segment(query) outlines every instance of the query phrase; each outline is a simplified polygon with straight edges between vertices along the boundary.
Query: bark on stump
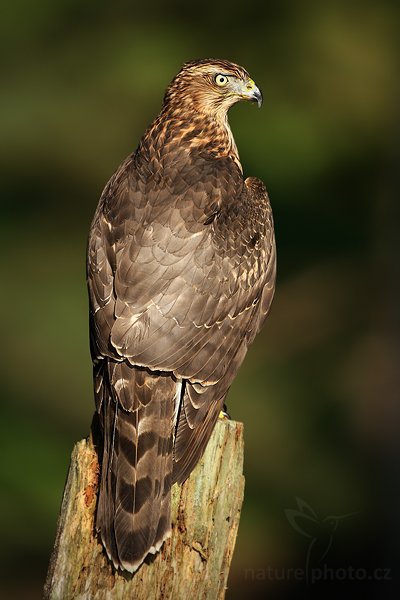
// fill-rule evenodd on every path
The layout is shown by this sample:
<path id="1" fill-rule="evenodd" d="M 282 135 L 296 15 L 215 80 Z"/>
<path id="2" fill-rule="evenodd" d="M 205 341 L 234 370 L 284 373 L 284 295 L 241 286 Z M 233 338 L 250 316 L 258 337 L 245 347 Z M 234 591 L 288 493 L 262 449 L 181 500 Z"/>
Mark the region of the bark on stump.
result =
<path id="1" fill-rule="evenodd" d="M 172 534 L 155 556 L 149 557 L 133 576 L 116 570 L 110 564 L 94 531 L 94 517 L 97 498 L 97 487 L 99 470 L 97 455 L 91 437 L 76 444 L 73 450 L 58 523 L 56 539 L 45 586 L 45 598 L 49 600 L 112 600 L 133 599 L 138 600 L 223 599 L 238 528 L 244 488 L 243 463 L 243 424 L 228 420 L 222 420 L 217 423 L 204 455 L 188 479 L 182 486 L 174 485 L 172 491 Z"/>

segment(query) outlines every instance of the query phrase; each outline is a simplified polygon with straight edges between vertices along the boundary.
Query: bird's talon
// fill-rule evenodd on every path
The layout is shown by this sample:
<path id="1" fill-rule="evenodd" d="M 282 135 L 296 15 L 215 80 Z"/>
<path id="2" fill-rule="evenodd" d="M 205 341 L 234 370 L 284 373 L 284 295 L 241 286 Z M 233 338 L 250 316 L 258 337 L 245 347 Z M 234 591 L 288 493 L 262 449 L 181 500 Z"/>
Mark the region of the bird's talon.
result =
<path id="1" fill-rule="evenodd" d="M 230 420 L 231 418 L 227 410 L 227 408 L 226 404 L 224 404 L 223 409 L 220 411 L 219 416 L 218 418 L 223 420 L 226 419 Z"/>

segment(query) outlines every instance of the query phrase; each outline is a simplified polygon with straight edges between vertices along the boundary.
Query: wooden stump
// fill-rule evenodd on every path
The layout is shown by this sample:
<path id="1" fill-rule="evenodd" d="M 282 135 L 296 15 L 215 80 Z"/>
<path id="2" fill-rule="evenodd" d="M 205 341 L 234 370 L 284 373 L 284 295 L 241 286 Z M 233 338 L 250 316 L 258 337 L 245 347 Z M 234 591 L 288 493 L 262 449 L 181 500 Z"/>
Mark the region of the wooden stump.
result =
<path id="1" fill-rule="evenodd" d="M 172 491 L 172 534 L 155 556 L 150 556 L 134 575 L 114 570 L 94 532 L 94 519 L 99 469 L 97 456 L 91 437 L 76 444 L 73 450 L 58 523 L 56 539 L 45 586 L 45 598 L 51 600 L 106 600 L 134 599 L 138 600 L 223 599 L 238 528 L 244 488 L 243 463 L 243 424 L 228 420 L 219 420 L 204 455 L 188 479 L 182 486 L 174 485 Z"/>

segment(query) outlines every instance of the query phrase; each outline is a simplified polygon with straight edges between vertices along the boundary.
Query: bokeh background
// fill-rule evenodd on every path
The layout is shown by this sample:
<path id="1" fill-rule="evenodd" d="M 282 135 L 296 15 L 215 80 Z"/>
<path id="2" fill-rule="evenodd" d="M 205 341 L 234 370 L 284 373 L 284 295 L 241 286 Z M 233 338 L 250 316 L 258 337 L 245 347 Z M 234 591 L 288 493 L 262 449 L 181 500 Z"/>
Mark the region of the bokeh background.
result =
<path id="1" fill-rule="evenodd" d="M 242 104 L 231 109 L 230 119 L 246 175 L 257 175 L 265 181 L 273 203 L 279 260 L 277 292 L 270 319 L 251 349 L 230 394 L 229 410 L 234 418 L 245 422 L 246 495 L 227 598 L 355 597 L 393 598 L 398 581 L 400 523 L 399 512 L 399 248 L 398 171 L 399 145 L 396 41 L 398 14 L 396 1 L 227 2 L 117 2 L 65 0 L 20 0 L 3 4 L 0 31 L 2 73 L 0 97 L 1 279 L 1 498 L 0 502 L 1 560 L 0 595 L 5 598 L 40 599 L 72 445 L 88 434 L 93 408 L 88 338 L 85 251 L 88 228 L 102 188 L 116 167 L 136 146 L 143 131 L 158 112 L 166 86 L 185 60 L 211 56 L 230 59 L 245 66 L 264 92 L 263 110 Z M 326 568 L 317 582 L 304 580 L 308 553 L 312 540 L 308 566 Z M 307 516 L 290 521 L 285 510 L 300 508 Z M 326 519 L 350 514 L 346 519 Z"/>

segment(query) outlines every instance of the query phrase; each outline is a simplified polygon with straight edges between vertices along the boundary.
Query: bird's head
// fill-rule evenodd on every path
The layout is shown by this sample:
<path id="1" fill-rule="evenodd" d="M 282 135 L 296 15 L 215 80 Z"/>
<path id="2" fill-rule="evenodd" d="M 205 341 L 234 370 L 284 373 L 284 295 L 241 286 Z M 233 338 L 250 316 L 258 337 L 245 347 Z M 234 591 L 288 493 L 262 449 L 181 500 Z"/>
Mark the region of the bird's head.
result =
<path id="1" fill-rule="evenodd" d="M 224 60 L 210 59 L 203 59 L 185 63 L 168 88 L 164 100 L 164 105 L 172 105 L 176 102 L 181 107 L 185 106 L 195 111 L 220 118 L 225 117 L 228 110 L 232 105 L 241 100 L 248 100 L 257 103 L 260 108 L 262 101 L 262 93 L 245 69 L 233 63 Z"/>

